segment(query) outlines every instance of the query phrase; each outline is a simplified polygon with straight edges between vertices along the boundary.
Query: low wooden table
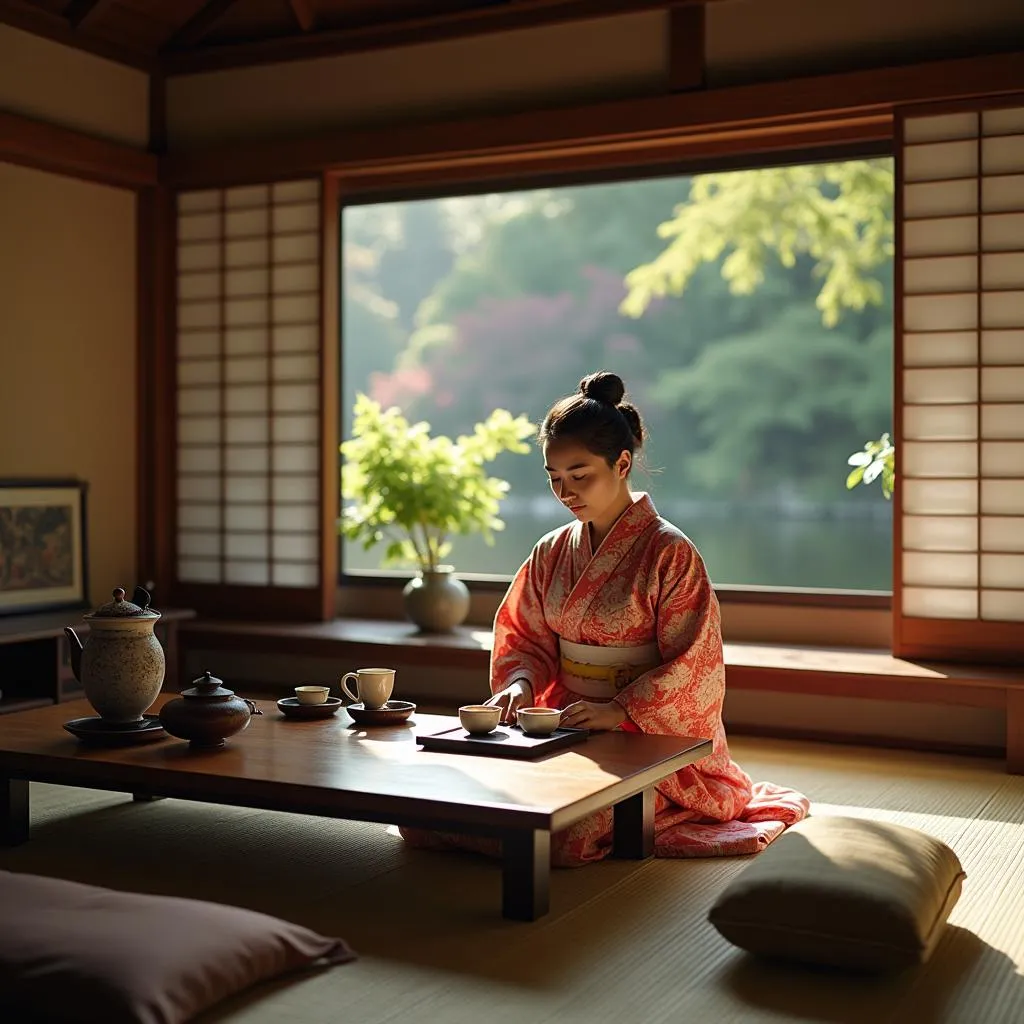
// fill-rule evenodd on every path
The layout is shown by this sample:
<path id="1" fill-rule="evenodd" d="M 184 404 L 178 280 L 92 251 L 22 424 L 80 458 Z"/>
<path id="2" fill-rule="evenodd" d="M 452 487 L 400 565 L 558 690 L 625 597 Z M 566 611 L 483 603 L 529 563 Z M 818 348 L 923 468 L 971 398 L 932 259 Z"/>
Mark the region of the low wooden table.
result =
<path id="1" fill-rule="evenodd" d="M 415 732 L 439 729 L 458 720 L 419 713 L 402 726 L 358 728 L 344 710 L 323 721 L 285 720 L 272 702 L 257 702 L 263 713 L 221 750 L 198 753 L 174 737 L 130 748 L 104 749 L 85 746 L 62 729 L 63 722 L 94 713 L 85 700 L 0 717 L 0 844 L 15 845 L 29 838 L 29 780 L 130 793 L 138 799 L 165 797 L 498 837 L 503 843 L 503 916 L 531 921 L 548 912 L 551 834 L 597 811 L 614 806 L 614 856 L 641 859 L 654 853 L 654 784 L 712 752 L 710 740 L 613 732 L 592 735 L 586 742 L 536 761 L 515 761 L 486 757 L 426 752 L 415 743 Z M 164 694 L 151 711 L 173 696 Z"/>

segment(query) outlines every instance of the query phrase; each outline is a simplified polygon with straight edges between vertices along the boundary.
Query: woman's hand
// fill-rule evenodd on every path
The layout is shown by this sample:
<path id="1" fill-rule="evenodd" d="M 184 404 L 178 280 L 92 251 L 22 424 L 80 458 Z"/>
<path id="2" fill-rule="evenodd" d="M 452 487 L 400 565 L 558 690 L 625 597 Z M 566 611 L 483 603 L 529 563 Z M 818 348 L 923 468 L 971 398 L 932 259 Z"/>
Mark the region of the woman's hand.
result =
<path id="1" fill-rule="evenodd" d="M 516 713 L 519 708 L 532 706 L 533 698 L 532 688 L 529 683 L 524 680 L 516 680 L 504 689 L 495 694 L 485 702 L 487 705 L 498 706 L 502 708 L 501 721 L 506 724 L 514 724 L 517 720 Z"/>
<path id="2" fill-rule="evenodd" d="M 575 702 L 564 709 L 560 723 L 563 727 L 588 729 L 595 731 L 611 731 L 627 720 L 626 710 L 614 700 L 604 703 L 581 701 Z"/>

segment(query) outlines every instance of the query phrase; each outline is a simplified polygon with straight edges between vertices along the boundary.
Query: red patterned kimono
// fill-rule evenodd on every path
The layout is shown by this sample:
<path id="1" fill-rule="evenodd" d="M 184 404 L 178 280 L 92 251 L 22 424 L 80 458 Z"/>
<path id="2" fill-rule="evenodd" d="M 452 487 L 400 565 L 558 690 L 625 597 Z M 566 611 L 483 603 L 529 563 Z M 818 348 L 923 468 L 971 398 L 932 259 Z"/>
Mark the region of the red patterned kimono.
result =
<path id="1" fill-rule="evenodd" d="M 573 673 L 588 671 L 588 666 L 567 659 L 566 652 L 609 647 L 622 652 L 621 661 L 628 664 L 630 647 L 645 654 L 632 660 L 653 664 L 620 674 L 617 682 L 603 684 L 628 713 L 624 731 L 712 738 L 714 752 L 658 784 L 656 800 L 656 854 L 667 858 L 755 853 L 808 812 L 808 801 L 801 794 L 766 783 L 755 784 L 730 758 L 721 715 L 726 686 L 718 602 L 699 552 L 679 530 L 658 515 L 649 495 L 639 494 L 593 553 L 588 524 L 575 522 L 543 536 L 513 580 L 496 616 L 490 675 L 491 693 L 499 692 L 515 679 L 529 679 L 535 705 L 564 708 L 580 699 L 595 700 L 593 685 Z M 610 809 L 586 818 L 552 837 L 552 862 L 569 867 L 604 858 L 611 850 L 612 814 Z M 485 841 L 438 836 L 433 843 L 410 833 L 408 838 L 430 845 L 456 845 L 484 849 Z"/>

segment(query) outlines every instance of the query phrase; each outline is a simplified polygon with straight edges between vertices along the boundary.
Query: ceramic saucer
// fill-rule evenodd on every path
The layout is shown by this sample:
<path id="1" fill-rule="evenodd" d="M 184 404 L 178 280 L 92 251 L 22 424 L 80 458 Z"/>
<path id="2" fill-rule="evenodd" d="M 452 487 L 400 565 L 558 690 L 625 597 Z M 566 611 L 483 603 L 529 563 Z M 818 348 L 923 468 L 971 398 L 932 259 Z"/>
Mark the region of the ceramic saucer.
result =
<path id="1" fill-rule="evenodd" d="M 374 709 L 367 709 L 362 702 L 354 703 L 347 706 L 346 710 L 355 722 L 360 725 L 375 726 L 395 725 L 406 721 L 416 709 L 416 705 L 410 702 L 397 700 L 390 700 L 380 708 Z"/>
<path id="2" fill-rule="evenodd" d="M 288 697 L 277 701 L 277 708 L 287 717 L 297 719 L 322 719 L 332 716 L 342 704 L 341 699 L 329 696 L 325 702 L 318 704 L 301 704 L 296 697 Z"/>
<path id="3" fill-rule="evenodd" d="M 167 737 L 158 715 L 146 714 L 140 722 L 128 723 L 110 723 L 97 716 L 93 716 L 72 720 L 64 723 L 64 729 L 83 742 L 91 745 L 112 747 L 136 745 Z"/>

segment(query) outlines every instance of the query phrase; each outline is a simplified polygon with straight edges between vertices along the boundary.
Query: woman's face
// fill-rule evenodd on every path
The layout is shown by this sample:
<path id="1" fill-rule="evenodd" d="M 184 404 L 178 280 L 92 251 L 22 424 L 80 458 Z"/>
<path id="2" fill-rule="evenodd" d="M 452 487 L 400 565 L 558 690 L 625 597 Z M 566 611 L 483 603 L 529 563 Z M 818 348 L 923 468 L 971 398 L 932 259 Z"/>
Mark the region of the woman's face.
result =
<path id="1" fill-rule="evenodd" d="M 621 452 L 614 466 L 609 466 L 604 458 L 591 452 L 581 444 L 568 440 L 547 442 L 544 446 L 545 465 L 552 491 L 557 499 L 564 505 L 582 522 L 600 522 L 610 514 L 618 515 L 622 509 L 623 502 L 629 503 L 627 479 L 632 457 L 628 451 Z"/>

